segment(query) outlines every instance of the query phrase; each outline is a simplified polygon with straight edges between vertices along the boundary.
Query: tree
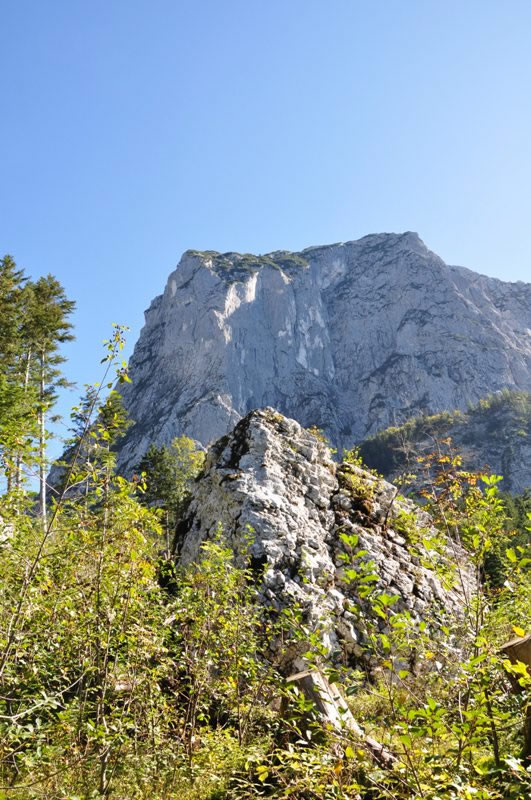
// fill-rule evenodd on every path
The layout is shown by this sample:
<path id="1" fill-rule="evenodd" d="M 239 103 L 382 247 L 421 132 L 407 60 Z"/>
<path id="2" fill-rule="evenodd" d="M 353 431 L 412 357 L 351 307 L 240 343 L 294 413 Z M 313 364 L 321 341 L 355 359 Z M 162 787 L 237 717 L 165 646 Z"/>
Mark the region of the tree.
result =
<path id="1" fill-rule="evenodd" d="M 17 453 L 20 449 L 29 420 L 28 406 L 25 402 L 24 379 L 24 335 L 25 301 L 27 294 L 25 287 L 26 279 L 22 270 L 17 268 L 12 256 L 6 255 L 0 262 L 0 451 L 9 489 L 13 483 L 13 479 L 16 472 Z"/>
<path id="2" fill-rule="evenodd" d="M 188 437 L 182 436 L 174 439 L 170 447 L 151 445 L 135 469 L 144 479 L 145 484 L 141 502 L 150 507 L 160 508 L 166 542 L 167 552 L 170 553 L 170 540 L 175 531 L 177 523 L 189 500 L 191 483 L 201 471 L 205 456 L 203 451 L 197 449 L 195 442 Z"/>
<path id="3" fill-rule="evenodd" d="M 25 335 L 27 340 L 28 354 L 28 379 L 36 382 L 38 394 L 39 453 L 40 515 L 44 528 L 47 520 L 46 483 L 47 468 L 46 451 L 47 442 L 46 419 L 49 411 L 57 400 L 57 388 L 69 385 L 58 367 L 66 360 L 58 353 L 59 345 L 75 338 L 70 333 L 72 326 L 68 319 L 75 308 L 75 302 L 67 299 L 63 287 L 52 275 L 47 275 L 28 285 L 27 320 Z M 32 358 L 36 366 L 32 376 L 29 373 Z"/>
<path id="4" fill-rule="evenodd" d="M 133 423 L 123 406 L 121 396 L 114 388 L 103 401 L 100 397 L 100 387 L 87 385 L 85 393 L 80 400 L 79 405 L 72 408 L 70 429 L 72 436 L 65 442 L 66 448 L 61 459 L 54 464 L 51 489 L 55 496 L 60 497 L 65 491 L 70 495 L 88 494 L 91 486 L 95 485 L 102 473 L 110 468 L 114 469 L 116 445 Z"/>
<path id="5" fill-rule="evenodd" d="M 11 256 L 5 255 L 0 261 L 0 368 L 2 375 L 9 374 L 16 364 L 19 350 L 21 315 L 21 304 L 24 284 L 27 280 L 22 269 L 17 269 L 16 264 Z"/>

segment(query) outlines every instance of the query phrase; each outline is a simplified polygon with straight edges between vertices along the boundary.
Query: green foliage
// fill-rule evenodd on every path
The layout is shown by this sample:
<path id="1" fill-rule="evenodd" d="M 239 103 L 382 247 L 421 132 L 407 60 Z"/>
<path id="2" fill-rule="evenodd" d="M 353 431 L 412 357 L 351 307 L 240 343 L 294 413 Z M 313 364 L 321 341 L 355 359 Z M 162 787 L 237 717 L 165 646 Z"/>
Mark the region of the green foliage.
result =
<path id="1" fill-rule="evenodd" d="M 173 530 L 204 457 L 185 436 L 165 448 L 150 448 L 131 482 L 116 474 L 114 446 L 129 423 L 107 373 L 116 367 L 120 380 L 127 380 L 126 366 L 119 359 L 124 330 L 118 325 L 107 344 L 103 385 L 90 388 L 74 413 L 71 449 L 64 465 L 64 485 L 52 505 L 46 526 L 32 513 L 32 499 L 17 486 L 17 470 L 36 457 L 15 435 L 16 420 L 7 413 L 2 422 L 4 468 L 13 478 L 0 503 L 0 798 L 204 800 L 271 798 L 287 800 L 521 800 L 531 792 L 531 769 L 522 756 L 522 726 L 531 694 L 531 676 L 523 663 L 511 664 L 499 651 L 505 640 L 528 632 L 531 610 L 528 497 L 510 500 L 500 495 L 497 477 L 464 471 L 459 457 L 443 449 L 425 457 L 424 503 L 436 526 L 419 527 L 416 514 L 397 509 L 379 528 L 382 536 L 390 524 L 406 541 L 412 557 L 431 571 L 433 582 L 464 591 L 465 603 L 460 620 L 428 608 L 422 621 L 403 608 L 399 596 L 379 590 L 377 568 L 353 531 L 341 535 L 334 555 L 352 600 L 348 609 L 358 632 L 356 668 L 325 648 L 326 632 L 299 607 L 267 608 L 259 592 L 260 578 L 246 566 L 253 546 L 253 531 L 240 538 L 237 560 L 221 529 L 201 544 L 194 562 L 179 567 L 161 551 L 161 538 Z M 324 725 L 316 704 L 289 673 L 295 656 L 336 688 L 342 722 Z M 24 371 L 24 352 L 7 333 L 0 351 L 5 407 L 9 408 L 11 386 L 30 396 L 33 375 Z M 376 478 L 362 475 L 356 451 L 336 470 L 341 488 L 368 514 L 375 499 Z M 24 292 L 23 278 L 8 261 L 4 273 L 9 319 L 9 293 Z M 499 559 L 501 579 L 495 581 L 486 566 L 493 553 Z M 71 335 L 56 325 L 52 332 L 49 367 L 54 370 L 54 337 Z M 462 565 L 464 548 L 476 579 L 476 588 Z M 30 419 L 23 435 L 36 440 Z M 56 377 L 48 373 L 50 403 Z M 38 401 L 31 412 L 42 422 Z"/>
<path id="2" fill-rule="evenodd" d="M 365 465 L 362 457 L 360 453 L 360 447 L 354 447 L 349 450 L 344 450 L 342 454 L 342 461 L 349 464 L 357 467 L 361 469 L 365 469 Z"/>
<path id="3" fill-rule="evenodd" d="M 89 392 L 76 414 L 77 440 L 68 466 L 66 485 L 46 528 L 7 494 L 1 500 L 0 514 L 6 534 L 0 544 L 0 789 L 14 788 L 20 797 L 162 797 L 196 796 L 197 770 L 195 763 L 206 765 L 212 752 L 198 743 L 201 737 L 219 749 L 222 739 L 231 753 L 226 769 L 244 761 L 241 750 L 261 710 L 255 698 L 265 694 L 269 669 L 257 660 L 258 614 L 247 572 L 232 566 L 232 552 L 218 541 L 205 544 L 203 561 L 179 575 L 178 589 L 172 597 L 160 585 L 160 525 L 156 513 L 137 502 L 138 484 L 115 475 L 112 444 L 125 423 L 118 395 L 113 391 L 100 402 L 98 389 Z M 187 441 L 176 442 L 174 458 L 179 465 L 198 462 L 197 455 Z M 119 327 L 108 345 L 107 365 L 113 364 L 123 338 Z M 219 763 L 214 764 L 206 784 L 219 789 Z M 82 492 L 68 492 L 71 485 L 83 487 Z"/>
<path id="4" fill-rule="evenodd" d="M 51 274 L 26 285 L 27 303 L 27 322 L 25 330 L 29 352 L 34 354 L 36 362 L 36 380 L 38 387 L 39 462 L 40 500 L 40 513 L 43 525 L 47 523 L 47 499 L 46 478 L 48 467 L 46 456 L 48 433 L 46 429 L 46 416 L 57 400 L 57 388 L 66 387 L 68 383 L 58 367 L 66 360 L 59 352 L 59 345 L 72 340 L 73 336 L 70 332 L 72 326 L 68 319 L 75 307 L 75 302 L 67 299 L 63 287 Z"/>
<path id="5" fill-rule="evenodd" d="M 22 465 L 32 471 L 38 466 L 40 489 L 40 512 L 43 526 L 46 526 L 47 506 L 46 501 L 47 443 L 49 436 L 46 426 L 46 418 L 57 399 L 56 389 L 67 384 L 59 368 L 64 361 L 58 346 L 73 339 L 69 318 L 76 304 L 67 299 L 62 287 L 52 275 L 40 278 L 35 282 L 28 281 L 10 256 L 6 256 L 0 263 L 0 325 L 3 329 L 0 338 L 0 456 L 8 486 L 22 492 L 24 481 Z"/>
<path id="6" fill-rule="evenodd" d="M 365 500 L 364 509 L 370 512 L 371 502 L 374 497 L 377 487 L 377 482 L 364 472 L 361 471 L 359 459 L 356 458 L 351 461 L 345 461 L 338 471 L 338 479 L 341 486 L 345 491 L 358 501 Z"/>
<path id="7" fill-rule="evenodd" d="M 531 547 L 531 529 L 530 525 L 531 505 L 531 495 L 528 489 L 523 495 L 514 496 L 501 491 L 500 496 L 503 503 L 505 517 L 504 522 L 504 535 L 497 538 L 493 543 L 492 549 L 486 554 L 484 566 L 487 578 L 492 587 L 502 588 L 508 578 L 508 564 L 505 554 L 508 547 L 515 552 L 523 552 Z"/>
<path id="8" fill-rule="evenodd" d="M 531 538 L 529 524 L 529 519 L 531 512 L 531 489 L 529 489 L 521 495 L 513 496 L 506 493 L 501 494 L 506 515 L 506 521 L 505 528 L 510 534 L 510 542 L 512 547 L 516 547 L 520 546 L 525 547 L 531 545 Z"/>
<path id="9" fill-rule="evenodd" d="M 239 743 L 244 744 L 249 741 L 257 716 L 264 713 L 259 704 L 267 699 L 272 678 L 271 670 L 265 661 L 257 658 L 257 652 L 264 643 L 263 612 L 258 603 L 250 571 L 234 566 L 232 549 L 224 544 L 220 530 L 213 540 L 204 542 L 201 548 L 201 559 L 177 575 L 174 620 L 177 649 L 180 654 L 180 676 L 178 696 L 183 709 L 183 729 L 182 734 L 189 763 L 193 761 L 193 744 L 200 728 L 207 724 L 216 727 L 230 725 L 235 732 Z"/>
<path id="10" fill-rule="evenodd" d="M 14 260 L 9 256 L 5 256 L 0 262 L 0 461 L 9 488 L 20 484 L 18 478 L 18 464 L 23 454 L 26 462 L 30 462 L 30 456 L 34 456 L 34 440 L 37 435 L 37 421 L 35 411 L 38 400 L 37 388 L 29 382 L 30 375 L 31 355 L 26 331 L 28 320 L 28 291 L 23 271 L 16 268 Z"/>
<path id="11" fill-rule="evenodd" d="M 136 759 L 131 732 L 136 731 L 138 753 L 161 737 L 172 717 L 160 692 L 160 680 L 172 667 L 164 656 L 164 610 L 151 543 L 158 532 L 157 522 L 131 498 L 131 488 L 123 479 L 108 477 L 95 491 L 94 500 L 84 506 L 67 502 L 56 514 L 53 531 L 44 540 L 39 525 L 16 535 L 4 548 L 0 564 L 2 574 L 3 648 L 1 667 L 3 692 L 10 700 L 4 704 L 2 738 L 3 782 L 18 774 L 22 785 L 35 782 L 43 796 L 52 796 L 65 781 L 74 795 L 87 779 L 104 795 L 122 757 Z M 35 564 L 30 581 L 27 576 L 27 562 Z M 76 770 L 76 761 L 82 762 L 82 771 Z"/>
<path id="12" fill-rule="evenodd" d="M 224 278 L 243 279 L 265 267 L 270 267 L 288 272 L 297 271 L 308 266 L 308 261 L 302 254 L 288 251 L 276 251 L 265 255 L 243 254 L 232 252 L 222 254 L 216 251 L 206 251 L 188 250 L 186 254 L 210 260 L 215 271 Z"/>
<path id="13" fill-rule="evenodd" d="M 126 327 L 113 324 L 113 337 L 105 342 L 106 355 L 102 361 L 106 366 L 103 382 L 91 386 L 86 386 L 86 391 L 79 404 L 71 410 L 71 437 L 66 443 L 66 449 L 61 460 L 57 461 L 53 487 L 49 486 L 47 491 L 60 501 L 68 495 L 87 494 L 91 485 L 100 479 L 102 471 L 114 467 L 115 450 L 118 443 L 133 423 L 123 406 L 121 396 L 113 387 L 113 381 L 108 379 L 109 372 L 113 367 L 117 374 L 119 384 L 128 380 L 127 369 L 124 362 L 119 363 L 118 359 L 125 342 L 124 335 Z M 109 390 L 107 396 L 103 395 L 105 390 Z"/>
<path id="14" fill-rule="evenodd" d="M 475 594 L 468 589 L 463 619 L 443 622 L 428 618 L 419 624 L 414 622 L 409 613 L 396 606 L 396 597 L 378 594 L 375 589 L 366 593 L 372 604 L 374 619 L 384 621 L 385 627 L 364 615 L 366 630 L 366 657 L 371 665 L 373 683 L 357 682 L 349 693 L 352 711 L 370 733 L 398 757 L 399 762 L 393 774 L 379 775 L 379 797 L 480 798 L 523 798 L 531 788 L 531 772 L 519 757 L 522 745 L 521 730 L 531 678 L 523 664 L 513 668 L 500 654 L 499 645 L 516 634 L 521 636 L 531 613 L 531 596 L 526 554 L 507 547 L 504 558 L 510 567 L 510 578 L 504 587 L 493 592 L 481 579 L 485 556 L 504 533 L 505 519 L 503 503 L 498 493 L 496 476 L 481 476 L 461 471 L 459 458 L 433 454 L 432 460 L 437 462 L 433 483 L 425 489 L 425 502 L 439 530 L 430 534 L 430 547 L 426 549 L 425 534 L 416 530 L 408 517 L 393 519 L 393 524 L 416 545 L 420 536 L 427 555 L 448 552 L 448 541 L 466 543 L 469 561 L 475 566 L 479 589 Z M 516 670 L 525 690 L 519 697 L 513 693 L 506 672 Z M 453 574 L 442 576 L 460 586 L 466 579 L 456 558 Z M 365 780 L 378 774 L 367 767 Z M 355 566 L 357 555 L 354 544 L 351 556 Z M 436 570 L 437 560 L 424 565 Z"/>
<path id="15" fill-rule="evenodd" d="M 477 404 L 469 406 L 466 412 L 454 411 L 416 417 L 399 426 L 392 426 L 365 440 L 360 446 L 360 453 L 365 463 L 387 476 L 403 472 L 415 471 L 417 455 L 434 451 L 438 442 L 449 437 L 462 443 L 465 450 L 469 447 L 481 447 L 483 439 L 488 439 L 491 445 L 495 443 L 500 451 L 510 454 L 511 442 L 521 437 L 526 439 L 531 433 L 531 393 L 506 389 L 480 400 Z"/>
<path id="16" fill-rule="evenodd" d="M 135 469 L 141 479 L 141 502 L 149 507 L 158 509 L 165 534 L 168 555 L 178 545 L 176 540 L 170 548 L 171 541 L 175 535 L 177 524 L 189 501 L 191 484 L 203 467 L 205 455 L 203 451 L 198 449 L 195 442 L 187 436 L 181 436 L 174 439 L 169 447 L 151 445 Z"/>

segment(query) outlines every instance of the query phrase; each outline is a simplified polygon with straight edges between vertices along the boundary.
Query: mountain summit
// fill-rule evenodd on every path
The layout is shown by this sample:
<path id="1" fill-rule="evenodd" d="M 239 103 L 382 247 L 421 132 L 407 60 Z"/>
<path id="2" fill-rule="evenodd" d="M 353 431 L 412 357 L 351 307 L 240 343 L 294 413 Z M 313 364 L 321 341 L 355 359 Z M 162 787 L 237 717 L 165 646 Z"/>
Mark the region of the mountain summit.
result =
<path id="1" fill-rule="evenodd" d="M 422 413 L 464 408 L 487 394 L 506 388 L 531 391 L 531 284 L 506 282 L 443 263 L 415 233 L 368 235 L 356 241 L 308 248 L 300 252 L 277 251 L 262 255 L 187 250 L 168 280 L 164 293 L 153 300 L 130 363 L 131 384 L 123 388 L 125 404 L 136 423 L 121 445 L 120 461 L 123 468 L 135 464 L 150 442 L 164 443 L 183 432 L 205 444 L 228 432 L 249 410 L 270 405 L 306 426 L 321 427 L 335 447 L 347 447 L 382 429 Z"/>

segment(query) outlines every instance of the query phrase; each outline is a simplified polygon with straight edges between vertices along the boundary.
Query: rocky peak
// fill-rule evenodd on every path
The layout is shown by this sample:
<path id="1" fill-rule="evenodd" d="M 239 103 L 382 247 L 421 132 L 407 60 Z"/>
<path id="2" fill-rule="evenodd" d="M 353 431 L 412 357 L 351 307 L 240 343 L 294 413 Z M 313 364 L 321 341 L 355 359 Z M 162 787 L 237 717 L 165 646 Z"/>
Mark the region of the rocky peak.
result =
<path id="1" fill-rule="evenodd" d="M 531 391 L 531 284 L 509 284 L 445 264 L 413 232 L 373 234 L 356 241 L 309 248 L 299 253 L 278 251 L 265 255 L 187 251 L 168 281 L 163 295 L 155 299 L 146 314 L 146 322 L 129 365 L 133 382 L 123 390 L 126 407 L 137 424 L 128 433 L 119 455 L 122 469 L 136 464 L 150 442 L 165 443 L 184 433 L 206 445 L 227 432 L 253 408 L 271 406 L 309 426 L 318 425 L 337 448 L 348 447 L 391 424 L 395 425 L 421 413 L 430 414 L 443 410 L 460 409 L 503 387 Z"/>
<path id="2" fill-rule="evenodd" d="M 275 609 L 298 603 L 311 627 L 324 627 L 324 644 L 352 661 L 361 655 L 365 633 L 364 617 L 375 616 L 361 588 L 372 584 L 375 592 L 398 596 L 396 609 L 407 609 L 415 622 L 428 617 L 437 624 L 461 612 L 475 585 L 464 553 L 456 543 L 448 541 L 445 551 L 435 556 L 423 552 L 417 536 L 430 537 L 433 533 L 429 516 L 406 500 L 398 499 L 396 487 L 351 464 L 335 464 L 326 445 L 294 421 L 269 408 L 247 414 L 230 434 L 220 439 L 209 449 L 203 474 L 196 482 L 190 507 L 179 531 L 181 563 L 199 559 L 202 541 L 214 536 L 220 527 L 237 555 L 250 535 L 252 563 L 262 575 L 261 594 L 264 604 Z M 450 588 L 445 584 L 453 564 L 456 570 Z M 417 534 L 414 545 L 410 538 L 414 529 Z M 406 525 L 404 514 L 411 515 Z M 356 614 L 353 603 L 362 611 Z"/>

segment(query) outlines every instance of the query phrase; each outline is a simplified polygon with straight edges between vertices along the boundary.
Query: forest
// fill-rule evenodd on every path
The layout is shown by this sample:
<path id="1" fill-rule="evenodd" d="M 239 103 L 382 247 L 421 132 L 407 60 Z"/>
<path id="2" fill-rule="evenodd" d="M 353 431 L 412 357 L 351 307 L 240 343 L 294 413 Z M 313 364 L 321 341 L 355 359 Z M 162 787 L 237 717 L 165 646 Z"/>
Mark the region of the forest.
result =
<path id="1" fill-rule="evenodd" d="M 358 664 L 336 662 L 324 646 L 319 629 L 308 627 L 303 608 L 286 606 L 279 614 L 260 600 L 260 577 L 250 563 L 237 562 L 222 529 L 201 547 L 202 558 L 183 568 L 176 557 L 178 525 L 204 463 L 204 453 L 184 435 L 167 447 L 152 445 L 129 477 L 116 471 L 116 448 L 131 423 L 120 401 L 120 384 L 130 380 L 122 356 L 125 328 L 115 325 L 103 347 L 102 371 L 72 411 L 69 440 L 51 486 L 48 450 L 58 390 L 67 384 L 60 346 L 73 338 L 71 318 L 75 305 L 52 275 L 32 282 L 8 255 L 0 263 L 0 645 L 0 798 L 203 800 L 274 798 L 289 800 L 523 800 L 531 794 L 531 678 L 529 667 L 504 644 L 531 642 L 531 512 L 528 499 L 500 493 L 498 476 L 467 470 L 448 440 L 421 458 L 423 508 L 431 515 L 436 533 L 429 537 L 403 514 L 399 530 L 422 561 L 454 539 L 466 548 L 476 587 L 460 615 L 442 627 L 428 616 L 419 626 L 397 606 L 397 597 L 377 591 L 371 562 L 364 559 L 355 537 L 345 535 L 346 578 L 356 586 L 360 601 L 349 609 L 366 631 Z M 334 726 L 325 720 L 319 706 L 281 666 L 293 645 L 303 646 L 307 669 L 338 690 L 340 719 Z M 351 487 L 361 500 L 370 493 L 370 483 L 358 478 Z M 357 450 L 343 452 L 343 461 L 362 468 Z M 447 569 L 438 577 L 449 585 L 459 580 L 458 572 Z M 361 613 L 361 600 L 370 604 L 371 617 Z"/>

